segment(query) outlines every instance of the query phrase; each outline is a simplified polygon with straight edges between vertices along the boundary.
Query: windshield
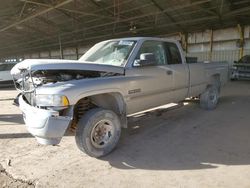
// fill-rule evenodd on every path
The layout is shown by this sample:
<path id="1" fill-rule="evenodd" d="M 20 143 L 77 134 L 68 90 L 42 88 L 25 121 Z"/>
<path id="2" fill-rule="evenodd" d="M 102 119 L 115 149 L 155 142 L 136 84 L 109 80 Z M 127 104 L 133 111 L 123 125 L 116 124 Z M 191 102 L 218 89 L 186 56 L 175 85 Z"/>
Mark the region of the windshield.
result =
<path id="1" fill-rule="evenodd" d="M 126 40 L 117 40 L 115 41 L 107 41 L 101 42 L 95 45 L 82 56 L 79 60 L 80 61 L 86 61 L 91 63 L 100 64 L 110 65 L 119 66 L 124 66 L 132 50 L 135 45 L 136 41 Z"/>

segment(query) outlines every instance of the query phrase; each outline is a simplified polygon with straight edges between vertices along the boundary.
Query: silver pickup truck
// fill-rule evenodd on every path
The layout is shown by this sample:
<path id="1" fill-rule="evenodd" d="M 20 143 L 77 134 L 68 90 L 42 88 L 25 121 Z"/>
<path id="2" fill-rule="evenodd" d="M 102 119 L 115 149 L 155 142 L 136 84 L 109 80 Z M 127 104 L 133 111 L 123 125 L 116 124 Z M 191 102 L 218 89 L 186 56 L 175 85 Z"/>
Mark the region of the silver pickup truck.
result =
<path id="1" fill-rule="evenodd" d="M 78 148 L 89 155 L 95 157 L 101 157 L 111 152 L 118 143 L 122 128 L 127 128 L 127 116 L 132 114 L 169 103 L 177 103 L 189 97 L 200 97 L 200 107 L 210 110 L 214 109 L 217 105 L 221 86 L 225 84 L 228 78 L 228 63 L 196 63 L 188 64 L 178 41 L 156 38 L 137 37 L 139 38 L 126 38 L 103 41 L 95 45 L 77 61 L 66 60 L 38 59 L 28 59 L 16 65 L 11 71 L 16 87 L 20 92 L 18 99 L 19 107 L 23 113 L 23 117 L 29 132 L 36 137 L 40 144 L 57 145 L 69 127 L 75 129 L 75 138 Z"/>

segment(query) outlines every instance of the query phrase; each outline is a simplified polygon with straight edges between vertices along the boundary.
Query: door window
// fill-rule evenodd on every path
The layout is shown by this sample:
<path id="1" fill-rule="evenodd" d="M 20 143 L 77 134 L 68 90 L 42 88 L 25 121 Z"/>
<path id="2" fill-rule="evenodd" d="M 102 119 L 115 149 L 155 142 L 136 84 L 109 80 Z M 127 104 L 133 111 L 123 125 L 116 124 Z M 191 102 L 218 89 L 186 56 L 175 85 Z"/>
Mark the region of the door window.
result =
<path id="1" fill-rule="evenodd" d="M 176 44 L 168 42 L 166 42 L 165 45 L 166 51 L 168 56 L 169 62 L 168 60 L 168 64 L 182 64 L 181 54 L 180 53 L 179 49 Z"/>
<path id="2" fill-rule="evenodd" d="M 166 63 L 166 61 L 165 50 L 162 42 L 158 41 L 145 41 L 142 45 L 140 49 L 138 54 L 137 55 L 136 59 L 140 59 L 140 55 L 144 53 L 153 53 L 156 59 L 157 66 L 158 65 L 165 65 Z"/>

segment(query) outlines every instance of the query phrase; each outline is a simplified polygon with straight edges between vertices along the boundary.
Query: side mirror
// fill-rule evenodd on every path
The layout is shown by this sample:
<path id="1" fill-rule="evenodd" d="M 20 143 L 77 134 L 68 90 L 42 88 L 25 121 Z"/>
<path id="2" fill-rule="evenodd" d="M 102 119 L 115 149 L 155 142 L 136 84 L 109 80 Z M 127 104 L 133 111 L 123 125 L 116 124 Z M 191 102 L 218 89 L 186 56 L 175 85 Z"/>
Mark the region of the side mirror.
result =
<path id="1" fill-rule="evenodd" d="M 135 60 L 135 61 L 134 65 L 137 66 L 142 66 L 140 67 L 145 66 L 156 65 L 156 59 L 154 54 L 152 53 L 144 53 L 140 55 L 140 59 L 139 60 Z"/>

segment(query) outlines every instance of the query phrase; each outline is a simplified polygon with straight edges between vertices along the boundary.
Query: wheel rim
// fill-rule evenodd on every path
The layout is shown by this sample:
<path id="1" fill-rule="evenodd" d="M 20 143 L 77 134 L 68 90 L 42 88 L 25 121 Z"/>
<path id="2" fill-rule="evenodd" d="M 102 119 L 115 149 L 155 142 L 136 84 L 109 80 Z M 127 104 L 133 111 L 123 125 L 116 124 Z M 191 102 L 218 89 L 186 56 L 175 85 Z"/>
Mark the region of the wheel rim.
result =
<path id="1" fill-rule="evenodd" d="M 112 140 L 114 135 L 114 127 L 113 123 L 109 120 L 102 120 L 98 122 L 97 122 L 91 132 L 91 143 L 97 148 L 103 148 L 107 146 Z"/>
<path id="2" fill-rule="evenodd" d="M 214 90 L 213 90 L 210 92 L 209 99 L 211 102 L 211 103 L 216 104 L 217 102 L 217 92 Z"/>

